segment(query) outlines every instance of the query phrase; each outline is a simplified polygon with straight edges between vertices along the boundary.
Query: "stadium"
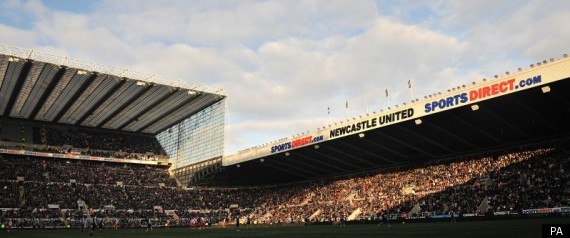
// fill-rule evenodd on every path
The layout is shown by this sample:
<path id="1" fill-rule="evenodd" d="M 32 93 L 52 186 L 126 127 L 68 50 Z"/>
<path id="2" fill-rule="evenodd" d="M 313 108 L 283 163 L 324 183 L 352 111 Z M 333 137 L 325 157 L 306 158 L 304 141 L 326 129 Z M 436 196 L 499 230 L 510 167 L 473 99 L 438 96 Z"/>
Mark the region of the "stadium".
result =
<path id="1" fill-rule="evenodd" d="M 11 237 L 50 235 L 55 237 L 84 235 L 169 237 L 191 235 L 210 237 L 268 236 L 283 237 L 294 235 L 313 237 L 368 236 L 418 234 L 440 236 L 439 230 L 453 231 L 452 235 L 474 236 L 500 234 L 514 234 L 537 236 L 543 223 L 568 223 L 570 212 L 570 192 L 568 171 L 570 167 L 570 60 L 565 53 L 560 59 L 545 60 L 513 73 L 454 88 L 381 111 L 350 118 L 303 133 L 225 156 L 223 152 L 226 95 L 223 90 L 202 85 L 186 85 L 128 71 L 4 45 L 0 57 L 0 159 L 1 163 L 0 236 Z M 504 225 L 518 228 L 500 231 Z"/>

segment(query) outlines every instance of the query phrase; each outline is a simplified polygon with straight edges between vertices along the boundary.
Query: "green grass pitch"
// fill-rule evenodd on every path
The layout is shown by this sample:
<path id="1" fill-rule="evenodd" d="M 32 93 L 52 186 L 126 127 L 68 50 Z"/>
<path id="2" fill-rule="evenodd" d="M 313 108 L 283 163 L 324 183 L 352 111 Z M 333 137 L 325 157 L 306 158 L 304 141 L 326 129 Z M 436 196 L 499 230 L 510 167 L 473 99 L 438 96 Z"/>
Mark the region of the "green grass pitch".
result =
<path id="1" fill-rule="evenodd" d="M 156 228 L 152 231 L 147 232 L 143 229 L 123 229 L 115 230 L 107 228 L 101 232 L 97 231 L 93 237 L 104 238 L 115 237 L 119 238 L 140 237 L 201 237 L 205 238 L 212 237 L 222 237 L 226 238 L 239 237 L 269 237 L 273 238 L 288 237 L 302 238 L 307 237 L 321 237 L 325 238 L 344 237 L 352 238 L 367 237 L 435 237 L 439 238 L 446 237 L 477 238 L 500 237 L 541 237 L 541 224 L 566 224 L 570 223 L 570 218 L 553 218 L 549 219 L 528 219 L 460 222 L 454 223 L 445 222 L 435 223 L 397 224 L 385 225 L 365 225 L 355 224 L 342 227 L 332 225 L 294 226 L 279 226 L 269 227 L 259 226 L 248 228 L 241 226 L 239 231 L 234 228 L 210 228 L 203 230 L 192 230 L 188 228 L 176 228 L 166 229 Z M 4 230 L 0 232 L 0 238 L 9 237 L 51 237 L 55 238 L 78 237 L 90 237 L 88 231 L 82 232 L 76 229 L 47 229 L 43 230 L 14 230 L 9 233 Z"/>

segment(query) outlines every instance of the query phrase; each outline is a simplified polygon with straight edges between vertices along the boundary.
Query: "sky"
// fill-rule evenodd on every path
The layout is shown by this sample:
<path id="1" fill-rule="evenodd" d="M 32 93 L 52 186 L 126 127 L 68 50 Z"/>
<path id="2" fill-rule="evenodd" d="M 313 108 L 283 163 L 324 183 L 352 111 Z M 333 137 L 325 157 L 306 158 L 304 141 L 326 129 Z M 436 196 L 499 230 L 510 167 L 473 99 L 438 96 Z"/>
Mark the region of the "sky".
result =
<path id="1" fill-rule="evenodd" d="M 546 59 L 559 58 L 570 51 L 570 0 L 493 1 L 485 0 L 470 1 L 416 0 L 403 1 L 373 0 L 285 0 L 279 1 L 219 0 L 196 1 L 136 0 L 0 0 L 0 44 L 34 49 L 43 52 L 171 78 L 178 78 L 191 83 L 202 83 L 227 90 L 227 114 L 225 154 L 232 154 L 244 149 L 316 129 L 329 124 L 407 102 L 430 94 L 446 91 L 450 88 L 514 71 Z M 408 89 L 408 80 L 412 85 L 413 92 Z"/>

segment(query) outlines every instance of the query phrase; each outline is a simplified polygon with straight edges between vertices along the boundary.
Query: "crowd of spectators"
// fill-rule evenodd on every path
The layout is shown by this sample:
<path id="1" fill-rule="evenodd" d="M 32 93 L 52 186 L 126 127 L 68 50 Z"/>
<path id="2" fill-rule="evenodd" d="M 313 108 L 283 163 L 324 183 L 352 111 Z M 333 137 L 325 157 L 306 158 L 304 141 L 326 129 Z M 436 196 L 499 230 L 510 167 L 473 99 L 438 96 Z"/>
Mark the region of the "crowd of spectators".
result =
<path id="1" fill-rule="evenodd" d="M 58 209 L 11 209 L 4 211 L 0 211 L 0 221 L 2 224 L 6 224 L 8 219 L 13 222 L 13 227 L 17 228 L 24 227 L 42 228 L 49 227 L 64 227 L 64 222 L 61 218 L 62 214 L 62 210 Z"/>
<path id="2" fill-rule="evenodd" d="M 4 154 L 0 154 L 0 164 L 3 166 L 0 166 L 0 180 L 4 181 L 9 180 L 15 180 L 19 177 L 24 177 L 28 180 L 35 181 L 44 181 L 44 170 L 42 164 L 42 159 L 31 157 L 19 156 Z"/>
<path id="3" fill-rule="evenodd" d="M 313 220 L 326 221 L 345 219 L 359 208 L 360 218 L 377 217 L 383 214 L 417 215 L 422 213 L 431 215 L 477 213 L 485 198 L 490 199 L 490 211 L 518 211 L 524 208 L 534 208 L 568 206 L 570 202 L 570 189 L 566 186 L 569 182 L 569 177 L 566 173 L 570 165 L 568 146 L 565 142 L 543 148 L 521 148 L 518 152 L 500 153 L 480 158 L 465 158 L 454 161 L 442 161 L 414 168 L 407 168 L 396 171 L 387 171 L 337 180 L 316 182 L 290 187 L 289 191 L 296 191 L 286 204 L 270 202 L 263 205 L 266 209 L 252 215 L 257 219 L 271 214 L 276 221 L 285 222 L 309 217 Z M 420 208 L 412 212 L 415 206 Z"/>
<path id="4" fill-rule="evenodd" d="M 160 220 L 176 219 L 179 224 L 198 217 L 217 223 L 236 214 L 228 211 L 233 207 L 241 209 L 241 215 L 257 222 L 301 222 L 307 219 L 315 221 L 335 221 L 347 218 L 357 211 L 359 218 L 376 217 L 385 214 L 453 214 L 477 213 L 484 201 L 488 199 L 490 211 L 518 211 L 522 209 L 566 206 L 570 204 L 569 174 L 570 158 L 568 141 L 561 141 L 556 143 L 482 155 L 438 161 L 412 167 L 392 169 L 334 179 L 259 188 L 203 188 L 183 189 L 175 186 L 175 181 L 169 177 L 166 168 L 109 164 L 89 162 L 71 162 L 66 160 L 42 159 L 15 156 L 0 159 L 0 163 L 7 165 L 0 168 L 2 193 L 0 197 L 0 207 L 16 207 L 31 211 L 35 209 L 48 209 L 48 204 L 55 204 L 62 209 L 78 209 L 78 200 L 85 202 L 90 208 L 103 209 L 109 205 L 119 210 L 112 213 L 105 213 L 105 217 L 125 219 L 125 223 L 141 224 L 137 216 L 152 216 Z M 166 210 L 176 210 L 176 215 L 166 215 L 152 210 L 157 207 Z M 17 184 L 15 180 L 19 176 L 25 177 L 25 182 Z M 70 183 L 69 179 L 75 179 L 76 183 Z M 148 215 L 143 211 L 153 211 Z M 120 180 L 123 186 L 116 184 Z"/>
<path id="5" fill-rule="evenodd" d="M 490 185 L 488 189 L 488 195 L 491 211 L 520 212 L 521 209 L 536 208 L 547 208 L 567 206 L 570 205 L 570 175 L 568 171 L 570 168 L 570 150 L 558 150 L 545 153 L 545 155 L 535 159 L 531 159 L 511 165 L 508 169 L 494 171 L 490 174 L 490 178 L 497 182 Z M 532 157 L 532 154 L 525 154 L 524 157 Z"/>
<path id="6" fill-rule="evenodd" d="M 99 130 L 79 129 L 69 128 L 65 130 L 42 126 L 41 128 L 33 127 L 35 137 L 39 136 L 39 138 L 34 138 L 34 143 L 46 146 L 58 146 L 71 145 L 75 148 L 82 148 L 89 149 L 95 153 L 104 153 L 100 150 L 118 152 L 145 154 L 143 153 L 151 152 L 156 155 L 165 155 L 164 151 L 154 136 L 124 132 Z"/>
<path id="7" fill-rule="evenodd" d="M 3 166 L 0 169 L 0 180 L 16 180 L 17 177 L 23 177 L 27 181 L 56 182 L 68 183 L 73 179 L 76 183 L 91 184 L 116 184 L 121 181 L 124 185 L 157 186 L 161 183 L 165 186 L 172 187 L 177 185 L 175 179 L 170 177 L 167 168 L 147 165 L 131 164 L 77 160 L 70 160 L 55 158 L 46 158 L 17 155 L 4 154 L 0 156 L 0 162 Z"/>

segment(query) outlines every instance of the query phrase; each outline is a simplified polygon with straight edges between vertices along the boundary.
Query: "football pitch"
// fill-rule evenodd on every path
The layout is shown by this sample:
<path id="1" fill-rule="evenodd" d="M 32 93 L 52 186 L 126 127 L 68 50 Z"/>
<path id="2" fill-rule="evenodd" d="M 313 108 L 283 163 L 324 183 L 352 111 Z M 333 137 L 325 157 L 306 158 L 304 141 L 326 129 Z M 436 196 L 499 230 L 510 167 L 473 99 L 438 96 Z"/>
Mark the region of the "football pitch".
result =
<path id="1" fill-rule="evenodd" d="M 234 228 L 211 228 L 203 230 L 192 230 L 188 228 L 176 228 L 166 229 L 156 228 L 152 231 L 145 231 L 145 229 L 105 229 L 101 232 L 97 231 L 92 237 L 115 237 L 119 238 L 140 237 L 225 237 L 270 237 L 274 238 L 287 237 L 299 238 L 304 237 L 347 237 L 351 238 L 368 237 L 458 237 L 466 238 L 499 237 L 541 237 L 541 224 L 570 224 L 570 218 L 553 218 L 551 219 L 528 219 L 460 222 L 454 223 L 449 222 L 404 224 L 378 225 L 366 224 L 368 225 L 355 224 L 342 227 L 331 225 L 295 226 L 279 226 L 269 227 L 259 226 L 248 228 L 240 227 L 239 231 Z M 4 230 L 0 232 L 0 237 L 51 237 L 55 238 L 76 237 L 91 237 L 88 231 L 82 232 L 76 229 L 46 229 L 44 230 L 15 230 L 9 233 Z"/>

